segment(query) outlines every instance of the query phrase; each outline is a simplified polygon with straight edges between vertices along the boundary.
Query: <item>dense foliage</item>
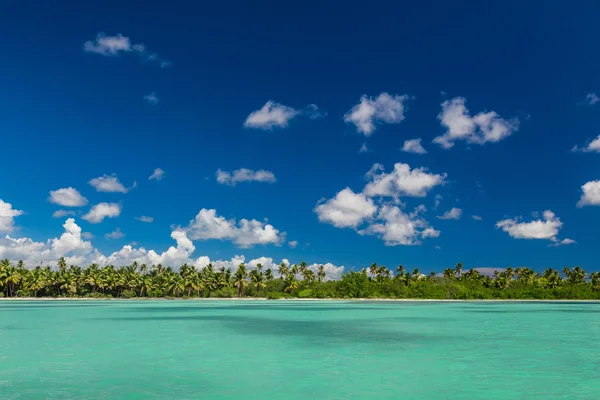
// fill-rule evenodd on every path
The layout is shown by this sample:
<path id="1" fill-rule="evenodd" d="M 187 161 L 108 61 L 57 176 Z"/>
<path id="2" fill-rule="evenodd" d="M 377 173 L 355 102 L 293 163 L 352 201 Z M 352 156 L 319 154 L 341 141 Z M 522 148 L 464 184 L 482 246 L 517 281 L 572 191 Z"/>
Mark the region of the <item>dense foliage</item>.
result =
<path id="1" fill-rule="evenodd" d="M 462 264 L 458 263 L 455 268 L 448 268 L 440 275 L 433 273 L 427 276 L 420 273 L 418 269 L 409 272 L 402 266 L 397 267 L 395 275 L 385 267 L 374 264 L 360 272 L 348 271 L 338 280 L 326 280 L 325 268 L 321 266 L 315 270 L 308 268 L 305 263 L 290 265 L 282 264 L 276 269 L 277 279 L 271 269 L 264 270 L 260 264 L 251 270 L 241 263 L 235 271 L 222 267 L 216 271 L 210 264 L 199 270 L 185 263 L 177 271 L 161 265 L 133 265 L 120 267 L 91 265 L 87 268 L 68 265 L 63 257 L 58 263 L 58 269 L 54 270 L 49 267 L 26 269 L 22 262 L 13 265 L 7 260 L 0 261 L 0 297 L 111 297 L 115 298 L 152 297 L 186 298 L 195 297 L 266 297 L 271 299 L 288 298 L 399 298 L 430 299 L 600 299 L 600 272 L 587 274 L 581 267 L 566 268 L 561 272 L 550 268 L 539 274 L 528 268 L 507 269 L 501 272 L 495 272 L 493 277 L 481 275 L 475 268 L 464 272 Z"/>

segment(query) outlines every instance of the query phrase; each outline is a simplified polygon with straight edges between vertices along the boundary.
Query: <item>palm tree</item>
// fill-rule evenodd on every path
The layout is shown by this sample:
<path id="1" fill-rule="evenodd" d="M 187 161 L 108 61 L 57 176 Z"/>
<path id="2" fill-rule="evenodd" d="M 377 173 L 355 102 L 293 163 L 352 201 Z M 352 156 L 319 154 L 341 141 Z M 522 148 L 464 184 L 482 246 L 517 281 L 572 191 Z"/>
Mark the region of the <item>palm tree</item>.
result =
<path id="1" fill-rule="evenodd" d="M 444 270 L 443 273 L 444 278 L 449 279 L 453 279 L 455 276 L 455 270 L 451 269 L 452 268 L 448 268 Z"/>
<path id="2" fill-rule="evenodd" d="M 278 268 L 278 271 L 280 275 L 280 279 L 285 279 L 285 278 L 289 273 L 289 269 L 287 265 L 283 262 L 282 262 Z"/>
<path id="3" fill-rule="evenodd" d="M 403 275 L 405 271 L 405 267 L 403 265 L 399 265 L 396 270 L 398 276 L 402 276 Z"/>
<path id="4" fill-rule="evenodd" d="M 274 279 L 273 273 L 271 269 L 267 269 L 265 272 L 265 278 L 268 283 Z"/>
<path id="5" fill-rule="evenodd" d="M 458 262 L 455 267 L 456 276 L 460 279 L 462 275 L 463 267 L 462 263 Z"/>
<path id="6" fill-rule="evenodd" d="M 251 281 L 252 285 L 256 288 L 257 292 L 257 294 L 260 294 L 262 288 L 266 287 L 266 285 L 264 282 L 263 278 L 263 274 L 261 271 L 254 269 L 256 270 L 251 271 L 250 278 L 251 276 Z"/>
<path id="7" fill-rule="evenodd" d="M 237 289 L 237 293 L 238 297 L 242 297 L 243 295 L 244 288 L 247 284 L 246 279 L 248 275 L 247 269 L 243 263 L 241 263 L 238 267 L 238 268 L 234 274 L 234 285 Z"/>
<path id="8" fill-rule="evenodd" d="M 318 266 L 317 275 L 318 282 L 322 282 L 326 277 L 325 267 L 322 265 Z"/>

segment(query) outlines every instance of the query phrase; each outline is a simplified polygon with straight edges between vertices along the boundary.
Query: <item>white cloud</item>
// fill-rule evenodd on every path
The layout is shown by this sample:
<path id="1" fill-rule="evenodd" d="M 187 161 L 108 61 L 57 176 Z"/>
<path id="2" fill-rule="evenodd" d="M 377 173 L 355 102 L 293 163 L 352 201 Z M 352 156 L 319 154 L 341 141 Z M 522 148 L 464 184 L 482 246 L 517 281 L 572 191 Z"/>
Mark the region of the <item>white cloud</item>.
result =
<path id="1" fill-rule="evenodd" d="M 11 232 L 14 228 L 14 218 L 23 214 L 23 211 L 14 209 L 12 208 L 12 204 L 5 202 L 0 198 L 0 233 L 4 233 Z"/>
<path id="2" fill-rule="evenodd" d="M 85 214 L 82 218 L 87 221 L 91 223 L 98 223 L 102 222 L 106 218 L 114 218 L 119 216 L 121 212 L 121 207 L 119 204 L 102 202 L 93 206 L 87 214 Z"/>
<path id="3" fill-rule="evenodd" d="M 562 240 L 555 239 L 557 240 L 552 240 L 555 242 L 552 244 L 547 245 L 550 247 L 557 247 L 563 245 L 567 245 L 574 244 L 578 243 L 576 241 L 568 238 L 566 238 Z"/>
<path id="4" fill-rule="evenodd" d="M 253 111 L 247 118 L 244 124 L 245 127 L 252 128 L 269 130 L 275 127 L 283 128 L 287 126 L 289 121 L 301 113 L 298 110 L 272 101 L 268 101 L 260 110 Z"/>
<path id="5" fill-rule="evenodd" d="M 424 148 L 421 143 L 421 138 L 416 138 L 418 139 L 413 139 L 404 141 L 404 145 L 403 146 L 402 151 L 410 153 L 421 154 L 426 154 L 427 152 Z"/>
<path id="6" fill-rule="evenodd" d="M 333 198 L 326 201 L 323 199 L 318 203 L 314 210 L 318 217 L 319 221 L 331 224 L 340 228 L 351 227 L 355 227 L 374 215 L 377 209 L 372 199 L 367 198 L 363 193 L 354 193 L 350 188 L 346 188 L 341 191 Z"/>
<path id="7" fill-rule="evenodd" d="M 512 237 L 516 239 L 543 239 L 550 240 L 554 242 L 558 242 L 557 236 L 563 224 L 557 216 L 550 210 L 546 210 L 543 214 L 543 219 L 538 219 L 528 222 L 520 222 L 521 218 L 506 219 L 497 222 L 496 227 L 501 229 L 506 232 Z"/>
<path id="8" fill-rule="evenodd" d="M 68 263 L 76 263 L 83 260 L 92 250 L 91 242 L 82 241 L 81 232 L 81 228 L 75 223 L 74 219 L 68 218 L 63 226 L 66 231 L 58 238 L 50 239 L 45 242 L 35 242 L 29 238 L 13 238 L 8 235 L 0 239 L 0 259 L 6 258 L 13 262 L 23 260 L 26 266 L 32 267 L 54 263 L 61 257 L 66 257 Z"/>
<path id="9" fill-rule="evenodd" d="M 148 103 L 154 105 L 158 104 L 160 100 L 156 93 L 157 92 L 152 92 L 149 94 L 144 96 L 143 99 Z"/>
<path id="10" fill-rule="evenodd" d="M 572 151 L 575 152 L 579 151 L 586 152 L 596 152 L 600 153 L 600 135 L 588 143 L 585 147 L 581 148 L 580 149 L 577 145 L 572 148 Z"/>
<path id="11" fill-rule="evenodd" d="M 152 53 L 148 51 L 143 43 L 133 44 L 129 38 L 119 33 L 113 36 L 108 36 L 100 31 L 94 40 L 86 41 L 83 46 L 85 52 L 93 53 L 105 56 L 116 56 L 122 53 L 130 53 L 139 55 L 144 61 L 156 63 L 162 68 L 169 67 L 172 62 L 160 58 L 156 53 Z"/>
<path id="12" fill-rule="evenodd" d="M 230 240 L 241 248 L 248 248 L 254 245 L 275 244 L 279 244 L 285 241 L 285 235 L 268 223 L 254 220 L 241 219 L 237 224 L 235 219 L 228 220 L 221 216 L 218 216 L 215 209 L 202 209 L 190 223 L 186 228 L 180 228 L 187 233 L 192 240 L 207 240 L 211 239 L 224 240 Z"/>
<path id="13" fill-rule="evenodd" d="M 296 248 L 298 244 L 298 242 L 296 241 L 289 241 L 288 244 L 289 247 L 292 248 Z"/>
<path id="14" fill-rule="evenodd" d="M 141 217 L 136 217 L 135 219 L 142 222 L 148 223 L 152 223 L 154 220 L 154 218 L 153 217 L 145 216 L 139 216 Z"/>
<path id="15" fill-rule="evenodd" d="M 252 182 L 250 181 L 261 182 L 274 183 L 276 180 L 274 173 L 266 170 L 258 170 L 256 171 L 245 168 L 241 168 L 232 172 L 232 173 L 218 169 L 216 173 L 216 179 L 218 183 L 234 186 L 240 182 Z"/>
<path id="16" fill-rule="evenodd" d="M 116 175 L 110 175 L 110 176 L 106 174 L 100 177 L 89 180 L 89 184 L 95 188 L 99 192 L 114 192 L 127 193 L 130 189 L 125 187 L 118 179 Z M 135 181 L 132 187 L 136 186 Z"/>
<path id="17" fill-rule="evenodd" d="M 480 216 L 476 215 L 472 215 L 472 218 L 475 220 L 480 221 L 484 219 Z"/>
<path id="18" fill-rule="evenodd" d="M 411 214 L 406 214 L 398 206 L 384 205 L 379 209 L 377 217 L 378 222 L 372 224 L 357 233 L 374 235 L 382 238 L 387 246 L 406 245 L 416 245 L 421 244 L 421 238 L 438 237 L 440 232 L 429 226 L 428 222 L 419 215 L 425 210 L 424 206 L 419 206 Z"/>
<path id="19" fill-rule="evenodd" d="M 445 134 L 434 138 L 433 142 L 438 144 L 445 149 L 449 149 L 453 147 L 456 141 L 463 140 L 468 143 L 482 145 L 489 142 L 497 142 L 509 136 L 519 129 L 519 122 L 516 118 L 509 120 L 503 119 L 494 111 L 479 113 L 472 117 L 465 105 L 466 100 L 460 96 L 442 103 L 442 110 L 438 116 L 442 126 L 448 129 Z"/>
<path id="20" fill-rule="evenodd" d="M 66 231 L 58 238 L 50 239 L 45 242 L 35 242 L 29 238 L 13 238 L 9 236 L 0 239 L 0 259 L 6 258 L 15 263 L 19 260 L 23 260 L 26 267 L 32 268 L 38 265 L 56 265 L 59 258 L 65 256 L 68 264 L 84 266 L 94 263 L 101 266 L 112 265 L 118 267 L 126 265 L 130 265 L 134 262 L 147 265 L 160 264 L 177 268 L 184 263 L 201 268 L 212 262 L 216 270 L 222 266 L 235 270 L 240 263 L 245 263 L 249 269 L 256 268 L 257 264 L 262 264 L 265 269 L 272 269 L 275 276 L 278 276 L 277 268 L 282 262 L 290 266 L 289 260 L 284 259 L 277 263 L 271 257 L 259 257 L 246 262 L 246 258 L 242 255 L 237 255 L 228 260 L 212 260 L 207 256 L 191 257 L 196 248 L 185 231 L 178 229 L 172 231 L 171 238 L 176 241 L 176 246 L 172 246 L 162 253 L 140 247 L 136 248 L 133 244 L 124 246 L 118 251 L 106 256 L 92 246 L 91 242 L 81 240 L 85 234 L 71 217 L 63 226 Z M 327 279 L 339 279 L 346 267 L 327 263 L 323 263 Z M 315 263 L 307 266 L 312 271 L 317 272 L 320 264 Z"/>
<path id="21" fill-rule="evenodd" d="M 62 218 L 66 216 L 74 216 L 76 212 L 72 211 L 62 210 L 58 210 L 54 212 L 52 216 L 54 218 Z"/>
<path id="22" fill-rule="evenodd" d="M 113 232 L 105 234 L 105 238 L 108 239 L 119 239 L 124 237 L 125 235 L 121 230 L 120 228 L 116 228 Z"/>
<path id="23" fill-rule="evenodd" d="M 376 125 L 381 123 L 396 124 L 403 121 L 406 107 L 404 103 L 411 98 L 406 95 L 390 95 L 386 92 L 382 92 L 375 98 L 370 97 L 363 95 L 360 100 L 349 112 L 344 115 L 344 121 L 355 125 L 358 132 L 362 133 L 366 136 L 371 135 L 376 129 Z"/>
<path id="24" fill-rule="evenodd" d="M 149 180 L 155 180 L 159 181 L 163 179 L 165 175 L 165 171 L 160 168 L 156 168 L 152 174 L 148 179 Z"/>
<path id="25" fill-rule="evenodd" d="M 426 168 L 419 168 L 411 169 L 408 164 L 396 163 L 392 172 L 388 174 L 384 172 L 384 167 L 380 164 L 374 164 L 366 176 L 369 181 L 365 187 L 363 193 L 369 197 L 382 196 L 392 197 L 396 198 L 401 196 L 423 197 L 434 187 L 445 183 L 446 174 L 434 174 L 428 173 Z"/>
<path id="26" fill-rule="evenodd" d="M 596 93 L 589 93 L 586 95 L 586 99 L 585 99 L 588 104 L 589 105 L 593 105 L 599 102 L 600 102 L 600 97 L 597 96 Z"/>
<path id="27" fill-rule="evenodd" d="M 581 207 L 589 205 L 596 206 L 600 205 L 600 179 L 595 181 L 590 181 L 584 184 L 581 188 L 583 193 L 580 199 L 577 204 L 577 207 Z"/>
<path id="28" fill-rule="evenodd" d="M 446 212 L 441 216 L 436 217 L 439 219 L 450 219 L 459 220 L 462 215 L 462 209 L 454 207 L 452 209 Z"/>
<path id="29" fill-rule="evenodd" d="M 308 104 L 304 109 L 302 113 L 307 117 L 310 119 L 318 119 L 326 117 L 329 114 L 324 110 L 319 108 L 317 105 L 313 104 Z"/>
<path id="30" fill-rule="evenodd" d="M 435 199 L 434 208 L 436 209 L 438 208 L 440 204 L 442 199 L 443 199 L 443 196 L 439 194 L 436 194 Z"/>
<path id="31" fill-rule="evenodd" d="M 94 235 L 92 233 L 88 232 L 82 232 L 81 236 L 85 239 L 90 240 L 94 238 Z"/>
<path id="32" fill-rule="evenodd" d="M 76 189 L 72 187 L 62 188 L 54 191 L 50 191 L 50 196 L 48 200 L 52 203 L 67 207 L 77 207 L 84 206 L 88 204 L 88 200 L 79 193 Z"/>
<path id="33" fill-rule="evenodd" d="M 362 144 L 360 150 L 359 148 L 359 153 L 364 153 L 371 152 L 371 150 L 367 147 L 367 143 L 366 142 Z"/>

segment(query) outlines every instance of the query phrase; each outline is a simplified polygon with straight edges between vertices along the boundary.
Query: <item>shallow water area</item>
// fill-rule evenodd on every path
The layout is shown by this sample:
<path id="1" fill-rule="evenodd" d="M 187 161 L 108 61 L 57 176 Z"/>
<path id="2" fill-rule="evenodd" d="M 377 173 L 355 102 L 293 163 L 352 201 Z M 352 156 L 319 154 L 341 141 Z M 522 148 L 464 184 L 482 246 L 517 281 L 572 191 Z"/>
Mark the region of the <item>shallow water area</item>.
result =
<path id="1" fill-rule="evenodd" d="M 600 304 L 560 302 L 383 302 L 337 301 L 8 301 L 0 302 L 0 399 L 345 399 L 597 399 L 600 392 L 600 331 Z"/>

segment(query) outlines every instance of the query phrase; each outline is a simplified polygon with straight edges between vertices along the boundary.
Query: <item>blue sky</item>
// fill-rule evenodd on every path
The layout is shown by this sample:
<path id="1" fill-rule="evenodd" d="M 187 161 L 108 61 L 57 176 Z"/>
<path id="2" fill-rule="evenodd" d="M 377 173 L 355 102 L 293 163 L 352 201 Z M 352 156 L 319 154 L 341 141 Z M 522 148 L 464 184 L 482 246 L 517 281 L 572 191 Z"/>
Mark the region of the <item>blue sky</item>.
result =
<path id="1" fill-rule="evenodd" d="M 279 3 L 258 1 L 203 5 L 179 1 L 156 5 L 104 1 L 101 6 L 65 0 L 46 4 L 23 1 L 6 5 L 0 19 L 3 89 L 0 95 L 3 172 L 0 176 L 0 257 L 46 263 L 63 254 L 73 262 L 190 261 L 199 265 L 206 261 L 269 258 L 274 262 L 330 263 L 334 275 L 340 266 L 359 269 L 372 263 L 440 271 L 460 261 L 467 267 L 529 266 L 536 269 L 577 265 L 595 268 L 600 220 L 600 142 L 594 142 L 600 133 L 600 70 L 598 2 L 586 1 L 573 4 L 540 2 L 393 2 L 347 3 L 306 1 Z M 164 172 L 160 179 L 148 179 L 158 167 Z M 233 184 L 234 177 L 256 180 Z M 57 210 L 72 212 L 54 219 Z M 138 221 L 141 216 L 152 217 L 152 222 Z"/>

